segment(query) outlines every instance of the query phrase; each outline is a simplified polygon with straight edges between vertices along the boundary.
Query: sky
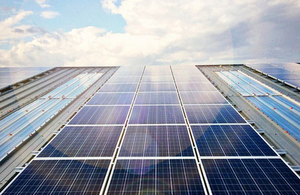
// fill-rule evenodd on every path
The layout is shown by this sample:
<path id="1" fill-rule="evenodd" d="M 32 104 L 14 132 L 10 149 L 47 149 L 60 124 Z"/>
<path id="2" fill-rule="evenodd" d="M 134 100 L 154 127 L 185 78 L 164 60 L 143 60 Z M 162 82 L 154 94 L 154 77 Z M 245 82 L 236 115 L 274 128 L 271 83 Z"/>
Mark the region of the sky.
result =
<path id="1" fill-rule="evenodd" d="M 208 1 L 196 0 L 185 1 L 181 0 L 90 0 L 86 1 L 78 0 L 0 0 L 0 66 L 64 66 L 99 65 L 181 65 L 243 63 L 299 62 L 300 52 L 300 0 L 212 0 Z"/>

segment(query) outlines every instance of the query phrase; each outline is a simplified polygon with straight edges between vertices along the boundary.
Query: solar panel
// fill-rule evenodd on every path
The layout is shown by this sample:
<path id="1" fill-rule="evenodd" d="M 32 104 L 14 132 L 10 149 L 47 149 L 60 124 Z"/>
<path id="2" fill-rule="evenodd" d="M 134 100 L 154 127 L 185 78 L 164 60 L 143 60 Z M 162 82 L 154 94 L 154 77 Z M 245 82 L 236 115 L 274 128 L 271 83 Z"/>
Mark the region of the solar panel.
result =
<path id="1" fill-rule="evenodd" d="M 130 106 L 84 106 L 79 112 L 69 123 L 70 124 L 122 124 L 124 123 L 128 113 L 129 107 Z"/>
<path id="2" fill-rule="evenodd" d="M 38 157 L 100 157 L 112 157 L 113 154 L 123 127 L 121 126 L 67 126 L 56 136 L 46 148 L 42 150 Z"/>
<path id="3" fill-rule="evenodd" d="M 106 83 L 100 90 L 100 92 L 135 92 L 137 87 L 137 83 L 135 84 L 112 84 Z"/>
<path id="4" fill-rule="evenodd" d="M 129 77 L 121 76 L 114 76 L 108 80 L 107 83 L 116 83 L 120 84 L 124 83 L 122 84 L 127 83 L 135 83 L 139 82 L 139 81 L 141 77 L 139 76 L 133 76 Z"/>
<path id="5" fill-rule="evenodd" d="M 128 104 L 130 105 L 133 99 L 134 95 L 134 93 L 98 93 L 86 104 L 89 105 L 124 105 Z"/>
<path id="6" fill-rule="evenodd" d="M 135 102 L 135 104 L 179 104 L 179 100 L 176 92 L 155 92 L 151 93 L 138 93 L 137 98 Z"/>
<path id="7" fill-rule="evenodd" d="M 182 91 L 184 92 L 180 92 L 180 95 L 182 100 L 184 104 L 227 104 L 227 102 L 225 98 L 217 91 L 206 92 L 196 91 L 192 92 L 186 91 Z"/>
<path id="8" fill-rule="evenodd" d="M 196 126 L 192 125 L 191 127 L 196 143 L 199 152 L 201 156 L 277 156 L 275 153 L 252 128 L 251 126 L 247 125 L 210 125 Z"/>
<path id="9" fill-rule="evenodd" d="M 300 194 L 300 180 L 288 167 L 281 159 L 202 159 L 204 169 L 213 194 Z"/>
<path id="10" fill-rule="evenodd" d="M 177 126 L 128 126 L 121 148 L 119 156 L 139 157 L 140 156 L 148 157 L 167 156 L 194 156 L 193 151 L 189 137 L 187 127 L 185 125 Z"/>
<path id="11" fill-rule="evenodd" d="M 50 194 L 99 194 L 108 168 L 110 160 L 79 160 L 81 161 L 73 160 L 33 160 L 30 164 L 12 183 L 3 194 Z"/>
<path id="12" fill-rule="evenodd" d="M 246 121 L 229 105 L 184 105 L 185 108 L 189 122 L 192 123 L 246 123 Z"/>
<path id="13" fill-rule="evenodd" d="M 142 83 L 140 86 L 140 87 L 139 91 L 142 92 L 160 91 L 171 91 L 176 92 L 176 89 L 174 83 L 159 83 L 155 82 L 157 83 Z"/>
<path id="14" fill-rule="evenodd" d="M 217 91 L 211 83 L 207 82 L 189 83 L 191 82 L 183 83 L 179 82 L 178 84 L 177 82 L 177 86 L 180 92 L 181 91 Z"/>
<path id="15" fill-rule="evenodd" d="M 108 190 L 108 194 L 205 194 L 197 166 L 194 159 L 173 159 L 171 160 L 118 160 L 114 171 L 112 177 Z"/>
<path id="16" fill-rule="evenodd" d="M 131 115 L 129 123 L 132 124 L 183 124 L 185 123 L 181 109 L 179 104 L 178 106 L 173 105 L 171 106 L 134 106 Z"/>
<path id="17" fill-rule="evenodd" d="M 142 83 L 153 82 L 173 82 L 173 77 L 170 75 L 163 75 L 159 76 L 144 76 L 142 79 Z"/>

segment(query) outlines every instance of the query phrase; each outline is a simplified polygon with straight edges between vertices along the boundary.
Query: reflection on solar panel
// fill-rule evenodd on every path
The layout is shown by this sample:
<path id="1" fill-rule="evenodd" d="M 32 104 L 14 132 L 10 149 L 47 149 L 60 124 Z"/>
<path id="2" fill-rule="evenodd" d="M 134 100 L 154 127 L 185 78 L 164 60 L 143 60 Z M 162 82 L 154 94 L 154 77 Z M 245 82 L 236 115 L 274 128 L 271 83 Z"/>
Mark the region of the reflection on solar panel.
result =
<path id="1" fill-rule="evenodd" d="M 227 104 L 227 102 L 225 98 L 217 91 L 205 92 L 197 91 L 193 91 L 195 92 L 180 92 L 181 97 L 184 104 Z"/>
<path id="2" fill-rule="evenodd" d="M 144 76 L 142 80 L 142 83 L 153 82 L 173 82 L 173 78 L 170 74 L 170 76 L 161 75 L 163 76 Z"/>
<path id="3" fill-rule="evenodd" d="M 129 108 L 129 106 L 84 106 L 79 112 L 70 122 L 69 124 L 123 124 L 127 116 Z"/>
<path id="4" fill-rule="evenodd" d="M 178 160 L 173 159 L 171 160 L 118 160 L 115 169 L 113 173 L 112 179 L 108 189 L 108 194 L 177 194 L 205 194 L 203 189 L 203 185 L 200 178 L 198 169 L 194 159 L 184 159 Z"/>
<path id="5" fill-rule="evenodd" d="M 114 76 L 108 80 L 107 83 L 116 83 L 120 84 L 129 83 L 135 83 L 139 82 L 140 78 L 140 76 L 132 76 L 130 77 Z"/>
<path id="6" fill-rule="evenodd" d="M 176 82 L 191 82 L 189 83 L 198 82 L 208 82 L 207 78 L 205 76 L 201 75 L 188 75 L 190 74 L 186 75 L 181 73 L 177 75 L 176 74 L 174 75 Z M 200 74 L 200 72 L 197 72 L 197 74 Z"/>
<path id="7" fill-rule="evenodd" d="M 129 126 L 126 132 L 119 156 L 129 156 L 131 157 L 146 156 L 194 156 L 189 137 L 187 129 L 185 125 L 181 126 Z"/>
<path id="8" fill-rule="evenodd" d="M 207 177 L 213 194 L 300 194 L 299 178 L 293 173 L 281 159 L 205 159 L 202 160 Z"/>
<path id="9" fill-rule="evenodd" d="M 198 149 L 201 156 L 276 156 L 275 152 L 271 149 L 255 131 L 248 125 L 214 125 L 210 126 L 208 125 L 200 126 L 196 126 L 192 126 L 192 131 L 195 138 Z"/>
<path id="10" fill-rule="evenodd" d="M 130 119 L 130 124 L 183 124 L 185 123 L 180 106 L 176 106 L 172 105 L 173 106 L 134 106 L 133 109 Z"/>
<path id="11" fill-rule="evenodd" d="M 194 83 L 179 83 L 181 82 L 177 83 L 177 85 L 179 89 L 179 91 L 217 91 L 212 84 L 208 82 Z"/>
<path id="12" fill-rule="evenodd" d="M 179 102 L 178 98 L 177 93 L 169 92 L 154 92 L 152 93 L 138 93 L 138 95 L 135 104 L 179 104 Z"/>
<path id="13" fill-rule="evenodd" d="M 176 92 L 176 91 L 175 87 L 173 83 L 142 83 L 140 87 L 140 92 L 144 92 L 159 91 L 171 91 Z"/>
<path id="14" fill-rule="evenodd" d="M 112 157 L 114 150 L 119 138 L 119 136 L 123 127 L 121 126 L 112 126 L 106 127 L 92 126 L 67 126 L 61 131 L 41 153 L 38 157 L 100 157 Z"/>
<path id="15" fill-rule="evenodd" d="M 128 105 L 128 104 L 130 105 L 133 99 L 134 93 L 98 93 L 86 104 L 89 105 Z"/>
<path id="16" fill-rule="evenodd" d="M 108 83 L 104 85 L 100 90 L 100 92 L 135 92 L 137 87 L 137 84 L 108 84 Z"/>
<path id="17" fill-rule="evenodd" d="M 80 161 L 72 160 L 34 160 L 22 173 L 7 189 L 4 194 L 32 194 L 36 193 L 41 194 L 99 194 L 110 162 L 110 160 L 84 160 Z"/>
<path id="18" fill-rule="evenodd" d="M 246 123 L 244 119 L 229 105 L 185 105 L 185 108 L 189 122 L 192 123 Z"/>

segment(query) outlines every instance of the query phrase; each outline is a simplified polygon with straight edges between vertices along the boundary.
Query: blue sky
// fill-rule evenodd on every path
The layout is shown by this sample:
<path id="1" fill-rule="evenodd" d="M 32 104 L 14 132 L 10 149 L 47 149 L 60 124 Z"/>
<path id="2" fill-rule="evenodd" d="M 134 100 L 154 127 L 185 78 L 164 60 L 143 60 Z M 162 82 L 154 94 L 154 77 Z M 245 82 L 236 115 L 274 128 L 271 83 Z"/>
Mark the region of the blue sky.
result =
<path id="1" fill-rule="evenodd" d="M 138 0 L 91 0 L 87 1 L 77 0 L 0 0 L 0 66 L 25 66 L 29 64 L 37 66 L 70 65 L 158 65 L 185 64 L 267 62 L 290 62 L 299 61 L 300 45 L 299 47 L 300 35 L 299 12 L 300 4 L 299 0 L 217 0 L 207 1 L 191 0 L 187 1 L 177 0 L 154 0 L 150 1 Z"/>

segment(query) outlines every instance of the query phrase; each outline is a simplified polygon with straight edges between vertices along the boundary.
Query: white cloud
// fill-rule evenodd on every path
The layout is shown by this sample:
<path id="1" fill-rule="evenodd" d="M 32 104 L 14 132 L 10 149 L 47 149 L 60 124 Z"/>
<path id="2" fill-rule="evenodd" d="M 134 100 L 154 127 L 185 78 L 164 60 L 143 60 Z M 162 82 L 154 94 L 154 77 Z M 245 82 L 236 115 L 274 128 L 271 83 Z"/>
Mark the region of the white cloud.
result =
<path id="1" fill-rule="evenodd" d="M 51 19 L 56 17 L 60 15 L 59 14 L 58 12 L 50 11 L 43 11 L 43 13 L 42 11 L 40 15 L 42 15 L 40 16 L 47 19 Z"/>
<path id="2" fill-rule="evenodd" d="M 46 4 L 46 0 L 36 0 L 37 5 L 38 4 L 43 8 L 52 7 L 48 4 Z"/>
<path id="3" fill-rule="evenodd" d="M 38 66 L 49 65 L 125 65 L 178 64 L 227 63 L 238 63 L 258 60 L 267 61 L 271 60 L 282 61 L 298 61 L 300 50 L 298 44 L 300 40 L 299 30 L 300 26 L 298 19 L 300 15 L 298 11 L 298 0 L 291 0 L 287 2 L 283 0 L 276 0 L 275 4 L 271 4 L 267 1 L 255 0 L 224 0 L 204 1 L 192 0 L 188 1 L 174 0 L 156 0 L 152 1 L 136 0 L 123 0 L 119 7 L 115 6 L 114 0 L 103 0 L 101 5 L 113 13 L 119 14 L 125 19 L 127 24 L 125 33 L 119 33 L 107 32 L 103 29 L 90 26 L 66 32 L 54 32 L 35 38 L 29 42 L 22 42 L 14 45 L 11 50 L 0 50 L 0 64 L 5 65 L 34 65 Z"/>
<path id="4" fill-rule="evenodd" d="M 31 11 L 21 11 L 15 15 L 8 18 L 0 22 L 0 39 L 2 42 L 9 39 L 18 39 L 23 38 L 29 36 L 31 36 L 37 32 L 38 30 L 37 28 L 29 25 L 18 25 L 19 22 L 26 17 L 33 14 L 33 12 Z"/>

